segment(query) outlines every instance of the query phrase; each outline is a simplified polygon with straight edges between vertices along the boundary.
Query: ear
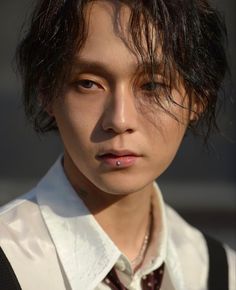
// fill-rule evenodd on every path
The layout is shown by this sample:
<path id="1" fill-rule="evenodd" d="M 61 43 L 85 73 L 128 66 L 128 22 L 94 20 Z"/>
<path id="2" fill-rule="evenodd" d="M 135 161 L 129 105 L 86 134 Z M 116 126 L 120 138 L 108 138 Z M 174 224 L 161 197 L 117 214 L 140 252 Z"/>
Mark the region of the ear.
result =
<path id="1" fill-rule="evenodd" d="M 198 120 L 199 116 L 198 110 L 199 112 L 198 106 L 195 102 L 191 109 L 190 113 L 190 117 L 189 118 L 190 122 L 194 122 Z"/>
<path id="2" fill-rule="evenodd" d="M 43 108 L 45 112 L 47 112 L 49 116 L 53 117 L 54 116 L 53 109 L 53 104 L 52 104 L 53 102 L 52 101 L 48 103 L 47 104 L 43 97 L 41 94 L 39 97 L 38 95 L 38 102 L 39 106 Z"/>
<path id="3" fill-rule="evenodd" d="M 51 101 L 50 103 L 46 105 L 45 110 L 48 114 L 50 117 L 54 117 L 53 106 Z"/>
<path id="4" fill-rule="evenodd" d="M 190 122 L 197 122 L 200 117 L 204 111 L 205 109 L 205 105 L 202 100 L 200 100 L 195 97 L 193 99 L 193 104 L 192 104 L 189 118 Z"/>

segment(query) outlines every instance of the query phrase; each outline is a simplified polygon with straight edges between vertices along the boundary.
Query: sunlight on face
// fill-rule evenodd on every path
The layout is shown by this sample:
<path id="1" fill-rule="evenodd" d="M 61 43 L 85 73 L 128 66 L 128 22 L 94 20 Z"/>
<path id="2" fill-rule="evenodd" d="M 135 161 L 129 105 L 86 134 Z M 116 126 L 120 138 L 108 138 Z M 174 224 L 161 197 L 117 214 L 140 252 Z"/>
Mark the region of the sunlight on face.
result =
<path id="1" fill-rule="evenodd" d="M 181 83 L 178 88 L 172 89 L 172 98 L 178 105 L 172 102 L 165 96 L 167 81 L 157 67 L 153 80 L 144 73 L 137 59 L 124 42 L 114 31 L 114 3 L 106 1 L 97 1 L 89 4 L 87 11 L 88 36 L 81 50 L 77 53 L 72 72 L 71 78 L 64 97 L 56 99 L 52 106 L 52 113 L 56 120 L 65 148 L 64 168 L 73 185 L 78 188 L 80 184 L 85 184 L 89 188 L 93 188 L 112 194 L 126 194 L 139 191 L 150 186 L 153 180 L 160 176 L 170 164 L 176 154 L 185 132 L 189 117 L 189 111 L 180 106 L 186 106 L 187 98 L 183 98 L 185 94 Z M 129 16 L 129 7 L 122 6 L 122 26 L 126 27 Z M 153 93 L 159 93 L 161 106 L 152 101 Z"/>

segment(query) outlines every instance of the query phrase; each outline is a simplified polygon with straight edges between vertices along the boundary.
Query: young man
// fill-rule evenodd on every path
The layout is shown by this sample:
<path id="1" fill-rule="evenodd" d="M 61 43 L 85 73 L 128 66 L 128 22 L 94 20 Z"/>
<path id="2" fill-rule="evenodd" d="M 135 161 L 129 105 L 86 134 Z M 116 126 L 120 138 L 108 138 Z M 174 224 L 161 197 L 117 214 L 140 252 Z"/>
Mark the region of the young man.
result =
<path id="1" fill-rule="evenodd" d="M 0 289 L 44 290 L 49 289 L 58 290 L 125 289 L 200 290 L 235 289 L 235 255 L 228 247 L 224 248 L 187 224 L 175 211 L 164 204 L 160 190 L 154 182 L 170 165 L 188 129 L 200 129 L 200 124 L 207 123 L 206 137 L 214 124 L 217 93 L 226 71 L 226 62 L 223 44 L 223 27 L 215 11 L 205 0 L 133 1 L 100 0 L 96 1 L 53 1 L 40 0 L 35 10 L 29 31 L 18 50 L 19 64 L 23 78 L 26 112 L 38 132 L 58 130 L 64 145 L 64 153 L 46 175 L 33 190 L 2 208 L 0 217 L 1 275 Z"/>

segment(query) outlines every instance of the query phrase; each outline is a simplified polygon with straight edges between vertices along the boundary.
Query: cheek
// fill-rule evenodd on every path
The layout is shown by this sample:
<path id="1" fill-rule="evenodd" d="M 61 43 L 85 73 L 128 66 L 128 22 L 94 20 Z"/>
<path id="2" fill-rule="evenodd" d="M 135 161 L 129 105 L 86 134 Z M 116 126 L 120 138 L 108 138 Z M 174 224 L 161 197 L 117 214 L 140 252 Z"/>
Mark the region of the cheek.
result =
<path id="1" fill-rule="evenodd" d="M 187 109 L 182 109 L 179 105 L 171 104 L 167 110 L 165 111 L 159 107 L 155 108 L 155 111 L 150 111 L 149 114 L 146 114 L 144 128 L 149 131 L 148 134 L 154 138 L 160 141 L 164 145 L 168 147 L 171 146 L 176 146 L 176 143 L 180 143 L 186 130 L 188 123 L 188 113 Z"/>
<path id="2" fill-rule="evenodd" d="M 154 102 L 150 102 L 148 105 L 146 104 L 139 105 L 138 109 L 141 116 L 144 121 L 144 127 L 152 130 L 150 134 L 155 136 L 156 135 L 160 136 L 163 140 L 169 143 L 169 139 L 178 139 L 182 137 L 188 125 L 189 121 L 189 110 L 187 105 L 179 95 L 173 97 L 173 101 L 169 100 L 165 100 L 160 105 Z"/>
<path id="3" fill-rule="evenodd" d="M 82 98 L 76 95 L 72 94 L 67 94 L 63 100 L 59 100 L 55 103 L 53 108 L 54 116 L 58 125 L 61 135 L 66 137 L 69 135 L 75 139 L 88 139 L 92 131 L 95 127 L 100 115 L 100 107 L 95 103 L 90 102 L 89 98 Z"/>
<path id="4" fill-rule="evenodd" d="M 88 130 L 88 123 L 84 121 L 84 120 L 79 114 L 75 112 L 76 110 L 69 108 L 64 107 L 66 106 L 59 106 L 59 105 L 54 107 L 54 117 L 55 117 L 62 141 L 66 150 L 70 152 L 77 151 L 75 150 L 82 152 L 81 156 L 85 150 L 86 146 L 88 145 L 86 140 L 90 140 L 87 132 Z"/>
<path id="5" fill-rule="evenodd" d="M 151 155 L 153 166 L 157 167 L 160 171 L 164 171 L 170 164 L 174 158 L 176 154 L 183 139 L 186 129 L 186 124 L 176 120 L 172 117 L 165 114 L 161 115 L 163 116 L 159 116 L 158 121 L 155 125 L 153 125 L 149 133 L 148 132 L 149 136 L 153 136 L 150 138 L 151 151 Z"/>

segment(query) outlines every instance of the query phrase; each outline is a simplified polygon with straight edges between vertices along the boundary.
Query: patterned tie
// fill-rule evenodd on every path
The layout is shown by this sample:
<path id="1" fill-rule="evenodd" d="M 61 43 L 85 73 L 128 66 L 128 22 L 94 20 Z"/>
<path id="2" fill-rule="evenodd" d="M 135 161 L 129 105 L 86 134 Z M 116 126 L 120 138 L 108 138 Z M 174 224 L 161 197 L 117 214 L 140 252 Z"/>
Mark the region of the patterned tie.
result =
<path id="1" fill-rule="evenodd" d="M 141 284 L 142 286 L 142 290 L 159 290 L 161 286 L 162 281 L 164 272 L 164 262 L 160 267 L 149 274 L 143 277 L 142 278 Z M 127 289 L 121 282 L 117 275 L 116 271 L 113 267 L 106 277 L 103 282 L 113 290 L 127 290 Z"/>

